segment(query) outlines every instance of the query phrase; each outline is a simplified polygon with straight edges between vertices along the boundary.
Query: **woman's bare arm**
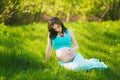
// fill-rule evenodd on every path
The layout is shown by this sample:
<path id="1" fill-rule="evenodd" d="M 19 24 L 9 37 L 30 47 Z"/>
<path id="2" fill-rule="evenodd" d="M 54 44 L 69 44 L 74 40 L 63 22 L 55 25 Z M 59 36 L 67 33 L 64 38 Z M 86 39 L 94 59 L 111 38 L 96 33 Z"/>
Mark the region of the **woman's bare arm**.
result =
<path id="1" fill-rule="evenodd" d="M 48 34 L 48 42 L 46 50 L 46 60 L 49 60 L 50 58 L 52 49 L 51 40 Z"/>
<path id="2" fill-rule="evenodd" d="M 75 38 L 74 34 L 72 30 L 70 30 L 70 34 L 72 39 L 73 47 L 75 51 L 79 48 L 78 44 Z"/>

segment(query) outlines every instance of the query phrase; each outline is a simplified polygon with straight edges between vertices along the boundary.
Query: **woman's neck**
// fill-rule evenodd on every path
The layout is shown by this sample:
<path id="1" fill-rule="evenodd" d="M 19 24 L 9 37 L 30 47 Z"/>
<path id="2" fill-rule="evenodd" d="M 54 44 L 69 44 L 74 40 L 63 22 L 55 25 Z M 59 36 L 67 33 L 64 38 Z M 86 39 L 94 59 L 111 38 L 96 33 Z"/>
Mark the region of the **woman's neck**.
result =
<path id="1" fill-rule="evenodd" d="M 58 33 L 58 36 L 65 36 L 65 32 L 63 33 Z"/>

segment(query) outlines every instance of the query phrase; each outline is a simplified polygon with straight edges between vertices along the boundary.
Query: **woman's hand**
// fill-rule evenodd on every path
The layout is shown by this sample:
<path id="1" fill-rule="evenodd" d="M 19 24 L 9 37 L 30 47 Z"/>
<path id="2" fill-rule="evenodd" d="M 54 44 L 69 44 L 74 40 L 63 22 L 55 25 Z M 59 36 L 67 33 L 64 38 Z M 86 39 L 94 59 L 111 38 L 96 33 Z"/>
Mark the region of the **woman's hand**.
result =
<path id="1" fill-rule="evenodd" d="M 74 48 L 70 48 L 69 50 L 68 48 L 68 52 L 73 55 L 77 52 L 76 51 Z"/>
<path id="2" fill-rule="evenodd" d="M 76 51 L 74 48 L 66 47 L 62 47 L 64 48 L 61 48 L 57 50 L 56 49 L 56 53 L 58 60 L 65 62 L 69 62 L 70 61 L 74 58 Z"/>

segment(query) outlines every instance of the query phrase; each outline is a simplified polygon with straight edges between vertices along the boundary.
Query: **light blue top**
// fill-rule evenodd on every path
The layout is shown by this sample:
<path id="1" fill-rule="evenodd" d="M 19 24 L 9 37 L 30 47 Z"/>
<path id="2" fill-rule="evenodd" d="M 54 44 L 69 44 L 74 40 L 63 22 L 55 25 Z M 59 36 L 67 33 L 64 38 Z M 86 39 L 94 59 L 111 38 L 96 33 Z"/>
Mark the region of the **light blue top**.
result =
<path id="1" fill-rule="evenodd" d="M 56 50 L 63 47 L 70 47 L 71 49 L 72 45 L 71 37 L 69 31 L 70 30 L 66 30 L 66 35 L 62 37 L 57 35 L 56 38 L 52 39 L 52 45 L 54 49 L 55 50 Z"/>

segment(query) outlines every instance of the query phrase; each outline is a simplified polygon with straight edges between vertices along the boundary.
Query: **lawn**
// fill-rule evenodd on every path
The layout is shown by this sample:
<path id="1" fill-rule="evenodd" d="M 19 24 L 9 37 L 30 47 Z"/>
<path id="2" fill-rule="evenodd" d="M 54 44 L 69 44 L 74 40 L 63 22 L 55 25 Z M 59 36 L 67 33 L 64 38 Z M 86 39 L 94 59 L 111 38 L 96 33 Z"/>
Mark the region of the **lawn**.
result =
<path id="1" fill-rule="evenodd" d="M 47 23 L 41 23 L 43 22 L 37 23 L 32 23 L 27 25 L 17 26 L 7 26 L 2 23 L 0 25 L 0 80 L 120 80 L 120 21 L 115 21 L 97 22 L 85 22 L 80 21 L 76 22 L 73 22 L 65 23 L 65 26 L 69 29 L 73 30 L 76 39 L 80 47 L 78 51 L 80 53 L 86 58 L 90 58 L 94 57 L 99 59 L 107 64 L 109 68 L 108 70 L 103 70 L 93 69 L 89 71 L 74 71 L 68 70 L 63 68 L 58 65 L 54 50 L 52 52 L 51 59 L 48 61 L 45 60 L 45 53 L 47 42 L 47 36 L 48 32 L 47 27 Z"/>

